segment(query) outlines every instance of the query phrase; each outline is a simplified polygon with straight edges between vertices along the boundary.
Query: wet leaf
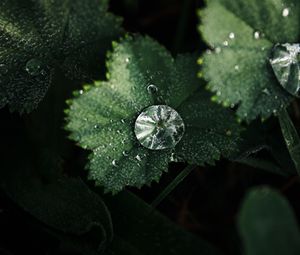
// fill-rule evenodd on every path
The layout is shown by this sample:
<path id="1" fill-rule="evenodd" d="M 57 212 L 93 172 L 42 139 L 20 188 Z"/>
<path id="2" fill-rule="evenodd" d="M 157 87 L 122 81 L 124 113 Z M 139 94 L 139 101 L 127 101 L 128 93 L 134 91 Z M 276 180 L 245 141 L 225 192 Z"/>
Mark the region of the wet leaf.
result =
<path id="1" fill-rule="evenodd" d="M 244 254 L 249 255 L 263 255 L 267 254 L 280 255 L 284 254 L 289 255 L 295 255 L 300 253 L 300 233 L 295 216 L 287 200 L 278 193 L 268 188 L 258 188 L 251 191 L 246 197 L 241 209 L 239 220 L 239 230 L 244 243 Z"/>
<path id="2" fill-rule="evenodd" d="M 95 76 L 95 70 L 100 69 L 101 59 L 110 45 L 112 39 L 116 38 L 121 32 L 119 19 L 107 12 L 108 1 L 92 0 L 81 1 L 77 0 L 72 1 L 64 0 L 3 0 L 0 4 L 0 108 L 9 103 L 11 110 L 16 110 L 20 112 L 28 112 L 34 109 L 43 98 L 52 82 L 54 73 L 59 70 L 71 79 L 89 80 Z"/>
<path id="3" fill-rule="evenodd" d="M 78 96 L 74 100 L 68 101 L 70 108 L 66 110 L 67 116 L 67 130 L 71 131 L 70 137 L 82 147 L 93 151 L 90 156 L 90 160 L 87 166 L 89 173 L 89 178 L 95 180 L 96 185 L 104 186 L 106 192 L 118 192 L 126 186 L 140 187 L 145 184 L 150 185 L 152 181 L 158 181 L 163 172 L 167 170 L 169 161 L 184 161 L 195 164 L 212 163 L 222 155 L 227 156 L 235 149 L 239 135 L 240 129 L 231 111 L 211 102 L 209 94 L 199 87 L 201 83 L 196 75 L 197 71 L 196 57 L 191 55 L 180 56 L 174 59 L 167 50 L 153 40 L 147 37 L 126 37 L 120 44 L 115 43 L 114 50 L 107 61 L 108 71 L 108 81 L 85 86 L 85 90 L 74 93 Z M 135 122 L 140 113 L 151 105 L 166 105 L 170 107 L 180 115 L 185 125 L 185 132 L 181 140 L 174 148 L 155 150 L 148 149 L 139 142 L 134 132 Z M 163 144 L 163 138 L 156 134 L 157 139 Z M 156 89 L 149 89 L 149 85 L 154 85 Z M 178 116 L 171 114 L 167 116 Z M 157 112 L 157 116 L 162 115 Z M 158 120 L 158 125 L 162 124 Z M 163 124 L 161 128 L 165 128 Z"/>
<path id="4" fill-rule="evenodd" d="M 300 20 L 299 1 L 294 0 L 282 0 L 278 1 L 266 0 L 259 1 L 257 0 L 246 1 L 240 0 L 235 1 L 227 0 L 213 0 L 207 2 L 207 8 L 200 12 L 201 21 L 200 30 L 204 39 L 213 50 L 208 52 L 204 55 L 202 71 L 205 78 L 209 83 L 209 88 L 216 93 L 215 100 L 231 105 L 238 105 L 237 113 L 239 117 L 249 122 L 258 117 L 266 119 L 273 113 L 275 113 L 286 106 L 291 101 L 292 97 L 280 84 L 272 68 L 269 60 L 272 56 L 272 49 L 276 44 L 293 43 L 298 42 L 300 33 L 299 24 Z"/>

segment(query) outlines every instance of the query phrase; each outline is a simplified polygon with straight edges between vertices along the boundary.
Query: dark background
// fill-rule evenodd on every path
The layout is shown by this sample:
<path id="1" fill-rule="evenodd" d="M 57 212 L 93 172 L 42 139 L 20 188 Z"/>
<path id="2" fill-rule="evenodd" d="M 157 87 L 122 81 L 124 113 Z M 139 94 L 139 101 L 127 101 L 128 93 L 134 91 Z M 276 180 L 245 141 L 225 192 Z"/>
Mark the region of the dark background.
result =
<path id="1" fill-rule="evenodd" d="M 157 208 L 169 218 L 186 229 L 210 241 L 229 255 L 241 253 L 235 223 L 240 204 L 245 193 L 251 187 L 261 185 L 268 185 L 277 189 L 289 199 L 298 217 L 300 216 L 300 198 L 299 177 L 293 177 L 286 178 L 278 175 L 222 159 L 215 166 L 198 168 L 180 184 L 172 194 Z M 180 0 L 111 0 L 111 12 L 124 18 L 124 26 L 127 31 L 149 35 L 164 45 L 174 54 L 195 51 L 202 52 L 206 47 L 197 31 L 198 21 L 196 10 L 204 5 L 202 1 Z M 57 246 L 57 241 L 42 228 L 39 223 L 15 204 L 0 190 L 0 247 L 4 247 L 8 251 L 0 250 L 0 254 L 51 254 L 52 247 Z M 14 149 L 21 145 L 16 137 L 26 135 L 25 129 L 28 117 L 21 117 L 16 113 L 11 114 L 7 108 L 0 110 L 0 143 L 3 145 L 0 152 L 14 153 Z M 164 175 L 160 183 L 141 190 L 131 190 L 150 203 L 162 190 L 185 166 L 184 164 L 171 164 L 169 173 Z M 86 153 L 69 142 L 72 149 L 65 162 L 67 174 L 78 174 L 85 177 L 81 170 L 85 163 Z M 264 124 L 269 135 L 274 137 L 282 144 L 277 120 L 273 118 Z M 266 152 L 260 152 L 258 157 L 265 158 L 272 157 Z M 299 128 L 299 117 L 296 113 L 293 119 Z M 293 106 L 294 113 L 298 111 L 297 101 Z M 61 129 L 59 136 L 66 137 L 66 133 Z M 260 120 L 252 125 L 261 126 Z M 77 169 L 72 173 L 75 160 Z M 281 146 L 279 150 L 285 150 Z"/>

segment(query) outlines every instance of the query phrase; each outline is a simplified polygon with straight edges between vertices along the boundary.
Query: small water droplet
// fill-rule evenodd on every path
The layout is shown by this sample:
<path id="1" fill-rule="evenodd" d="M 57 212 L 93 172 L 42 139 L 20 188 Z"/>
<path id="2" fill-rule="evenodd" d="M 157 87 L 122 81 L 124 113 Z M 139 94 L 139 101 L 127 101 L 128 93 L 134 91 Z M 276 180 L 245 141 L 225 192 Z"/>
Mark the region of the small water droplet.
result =
<path id="1" fill-rule="evenodd" d="M 85 92 L 83 90 L 79 90 L 79 94 L 81 95 Z"/>
<path id="2" fill-rule="evenodd" d="M 32 76 L 37 76 L 41 74 L 42 72 L 43 71 L 44 71 L 43 67 L 43 63 L 38 59 L 33 59 L 29 60 L 26 64 L 25 69 L 28 73 L 29 74 Z"/>
<path id="3" fill-rule="evenodd" d="M 215 48 L 215 53 L 219 54 L 220 52 L 221 54 L 221 49 L 222 48 L 219 47 Z"/>
<path id="4" fill-rule="evenodd" d="M 264 94 L 269 95 L 270 95 L 270 91 L 266 88 L 265 87 L 262 91 Z"/>
<path id="5" fill-rule="evenodd" d="M 224 41 L 223 44 L 224 46 L 228 46 L 229 45 L 228 41 Z"/>
<path id="6" fill-rule="evenodd" d="M 7 69 L 5 64 L 1 63 L 0 66 L 0 73 L 2 74 L 6 74 L 8 71 L 8 69 Z"/>
<path id="7" fill-rule="evenodd" d="M 140 163 L 142 160 L 140 156 L 141 155 L 136 155 L 135 159 L 139 161 Z"/>
<path id="8" fill-rule="evenodd" d="M 117 160 L 114 159 L 112 162 L 112 165 L 115 167 L 119 166 L 117 164 Z"/>
<path id="9" fill-rule="evenodd" d="M 288 43 L 284 44 L 276 44 L 272 51 L 272 55 L 270 59 L 270 63 L 273 69 L 275 75 L 281 86 L 285 89 L 291 94 L 295 96 L 299 96 L 300 92 L 300 44 L 291 44 Z"/>
<path id="10" fill-rule="evenodd" d="M 125 62 L 128 63 L 130 62 L 130 60 L 127 56 L 127 58 L 125 58 Z"/>
<path id="11" fill-rule="evenodd" d="M 95 126 L 94 124 L 94 128 L 97 129 L 100 127 L 96 124 Z"/>
<path id="12" fill-rule="evenodd" d="M 147 90 L 149 94 L 152 94 L 157 93 L 158 89 L 157 86 L 153 85 L 155 84 L 149 84 L 151 85 L 147 86 Z"/>
<path id="13" fill-rule="evenodd" d="M 123 151 L 122 153 L 124 157 L 127 157 L 129 155 L 127 151 Z"/>
<path id="14" fill-rule="evenodd" d="M 282 12 L 282 16 L 284 17 L 288 17 L 290 13 L 290 12 L 289 8 L 284 8 Z"/>
<path id="15" fill-rule="evenodd" d="M 235 65 L 234 69 L 237 71 L 239 70 L 239 65 Z"/>
<path id="16" fill-rule="evenodd" d="M 181 139 L 184 133 L 185 129 L 184 123 L 182 119 L 178 113 L 172 108 L 166 105 L 155 105 L 147 108 L 140 114 L 136 120 L 135 125 L 135 134 L 137 138 L 141 145 L 149 149 L 154 150 L 159 150 L 171 148 L 174 148 Z"/>
<path id="17" fill-rule="evenodd" d="M 253 34 L 253 37 L 256 39 L 260 39 L 261 35 L 259 31 L 255 31 Z"/>
<path id="18" fill-rule="evenodd" d="M 234 39 L 235 37 L 235 35 L 232 31 L 230 34 L 229 32 L 229 37 L 230 39 Z"/>

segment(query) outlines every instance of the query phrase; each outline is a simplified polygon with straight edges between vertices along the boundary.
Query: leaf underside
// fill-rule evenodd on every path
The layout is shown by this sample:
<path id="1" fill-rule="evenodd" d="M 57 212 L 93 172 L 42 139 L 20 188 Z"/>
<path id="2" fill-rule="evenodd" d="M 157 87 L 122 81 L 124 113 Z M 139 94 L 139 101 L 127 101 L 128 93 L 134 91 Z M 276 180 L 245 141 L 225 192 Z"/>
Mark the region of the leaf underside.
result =
<path id="1" fill-rule="evenodd" d="M 44 96 L 52 82 L 54 74 L 58 69 L 72 79 L 84 80 L 93 78 L 95 68 L 100 68 L 99 64 L 101 59 L 110 45 L 111 41 L 121 33 L 120 24 L 120 19 L 107 12 L 107 1 L 93 0 L 82 1 L 78 0 L 2 0 L 0 4 L 0 108 L 9 103 L 11 110 L 16 110 L 20 112 L 29 112 L 35 108 Z"/>
<path id="2" fill-rule="evenodd" d="M 93 85 L 85 86 L 86 90 L 77 92 L 77 97 L 70 102 L 70 107 L 67 111 L 67 130 L 71 131 L 70 138 L 76 141 L 82 147 L 93 151 L 87 166 L 90 178 L 96 181 L 97 185 L 104 186 L 105 191 L 115 193 L 127 186 L 140 187 L 145 184 L 150 185 L 152 181 L 159 181 L 162 173 L 168 169 L 168 163 L 173 160 L 185 161 L 192 164 L 212 163 L 222 155 L 226 156 L 234 149 L 238 139 L 239 127 L 231 112 L 210 101 L 208 92 L 200 89 L 201 82 L 197 77 L 196 57 L 192 55 L 179 56 L 174 60 L 169 52 L 153 40 L 147 37 L 136 36 L 123 39 L 120 44 L 116 44 L 107 62 L 108 70 L 108 82 L 97 82 Z M 134 124 L 137 117 L 144 108 L 156 104 L 164 104 L 176 109 L 183 119 L 186 127 L 186 131 L 181 142 L 173 149 L 157 151 L 147 149 L 141 146 L 134 135 Z M 148 92 L 147 87 L 153 83 L 158 89 L 155 94 Z"/>
<path id="3" fill-rule="evenodd" d="M 199 12 L 202 23 L 199 28 L 204 39 L 212 49 L 216 49 L 212 52 L 208 52 L 204 55 L 202 71 L 205 78 L 209 83 L 208 87 L 212 91 L 216 93 L 215 97 L 218 102 L 222 102 L 227 105 L 238 105 L 237 113 L 240 118 L 249 122 L 259 116 L 264 119 L 268 118 L 272 113 L 275 113 L 288 104 L 292 98 L 280 85 L 275 76 L 269 61 L 270 54 L 274 45 L 278 43 L 294 43 L 299 42 L 299 38 L 300 6 L 299 1 L 285 0 L 252 0 L 248 1 L 238 0 L 212 0 L 207 2 L 207 8 Z M 281 14 L 286 7 L 289 11 L 289 15 L 285 17 Z"/>

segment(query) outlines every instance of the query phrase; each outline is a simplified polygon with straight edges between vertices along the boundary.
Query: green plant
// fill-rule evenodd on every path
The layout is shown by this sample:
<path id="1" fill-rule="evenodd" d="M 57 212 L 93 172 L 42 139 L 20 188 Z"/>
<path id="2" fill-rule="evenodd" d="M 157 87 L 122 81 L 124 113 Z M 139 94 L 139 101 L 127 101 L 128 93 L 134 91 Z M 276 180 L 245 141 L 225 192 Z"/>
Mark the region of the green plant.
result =
<path id="1" fill-rule="evenodd" d="M 150 254 L 199 254 L 294 255 L 300 252 L 300 236 L 296 218 L 299 214 L 294 198 L 286 192 L 291 187 L 298 188 L 300 168 L 300 141 L 297 129 L 300 120 L 298 107 L 300 63 L 299 25 L 300 5 L 297 0 L 207 0 L 198 12 L 200 21 L 199 32 L 207 46 L 193 45 L 202 52 L 178 53 L 188 51 L 187 26 L 196 26 L 190 17 L 196 10 L 192 1 L 187 0 L 181 5 L 176 1 L 180 17 L 174 42 L 163 46 L 157 41 L 163 41 L 167 29 L 163 28 L 161 34 L 155 38 L 126 31 L 121 25 L 121 19 L 111 13 L 126 9 L 131 16 L 135 16 L 143 2 L 137 0 L 112 2 L 110 12 L 108 0 L 3 0 L 0 4 L 0 106 L 3 119 L 1 130 L 1 141 L 0 202 L 3 197 L 4 211 L 12 212 L 7 223 L 3 217 L 0 203 L 0 221 L 12 228 L 11 221 L 16 222 L 17 229 L 27 229 L 46 240 L 45 250 L 28 248 L 32 254 Z M 165 0 L 157 4 L 163 9 L 165 5 L 170 9 L 140 22 L 144 25 L 172 12 L 172 4 Z M 22 249 L 0 241 L 0 252 L 18 254 Z M 156 209 L 164 201 L 173 205 L 160 208 L 168 216 L 187 229 L 182 229 Z M 211 236 L 222 233 L 225 244 Z M 21 116 L 7 113 L 6 105 L 13 111 L 21 112 Z M 295 214 L 284 196 L 288 196 L 295 209 Z M 223 227 L 221 219 L 225 214 L 227 225 Z M 199 224 L 197 212 L 205 220 Z M 271 187 L 252 187 L 262 183 Z M 135 27 L 125 22 L 125 28 Z M 196 200 L 190 205 L 194 192 Z M 1 233 L 9 235 L 4 227 Z M 226 216 L 227 207 L 231 214 Z M 18 221 L 15 212 L 21 217 Z"/>

